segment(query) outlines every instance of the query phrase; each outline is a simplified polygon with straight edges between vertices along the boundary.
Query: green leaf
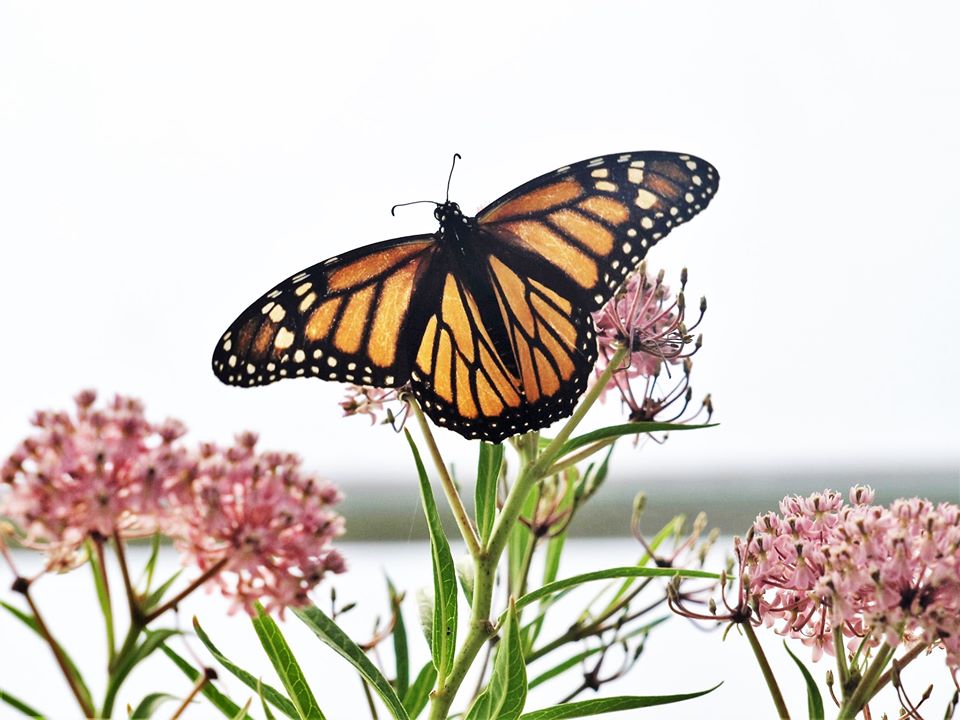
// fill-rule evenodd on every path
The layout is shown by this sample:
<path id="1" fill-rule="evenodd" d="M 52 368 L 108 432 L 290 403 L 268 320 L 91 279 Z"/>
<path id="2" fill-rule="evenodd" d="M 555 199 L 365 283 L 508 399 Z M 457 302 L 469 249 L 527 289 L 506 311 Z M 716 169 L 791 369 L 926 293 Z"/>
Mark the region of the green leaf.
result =
<path id="1" fill-rule="evenodd" d="M 115 645 L 113 613 L 109 590 L 104 580 L 105 572 L 100 564 L 98 555 L 93 542 L 88 540 L 87 545 L 88 558 L 93 577 L 96 593 L 105 624 L 107 646 L 109 657 L 109 662 L 113 662 L 113 657 Z"/>
<path id="2" fill-rule="evenodd" d="M 471 604 L 474 592 L 476 568 L 472 556 L 465 555 L 458 558 L 455 562 L 455 570 L 460 588 L 467 604 Z"/>
<path id="3" fill-rule="evenodd" d="M 263 684 L 260 679 L 256 678 L 250 673 L 242 669 L 225 657 L 221 651 L 216 647 L 200 625 L 198 619 L 194 616 L 193 623 L 194 629 L 198 638 L 221 665 L 248 687 L 257 692 L 261 697 L 265 697 L 282 712 L 293 720 L 297 720 L 300 716 L 296 707 L 290 700 L 276 689 L 267 684 Z"/>
<path id="4" fill-rule="evenodd" d="M 496 513 L 497 501 L 497 488 L 504 452 L 503 444 L 493 444 L 481 441 L 480 445 L 475 496 L 476 520 L 482 544 L 486 545 L 493 527 Z"/>
<path id="5" fill-rule="evenodd" d="M 161 540 L 160 534 L 156 533 L 151 538 L 151 547 L 150 554 L 143 570 L 144 594 L 148 594 L 152 585 L 155 570 L 160 548 Z"/>
<path id="6" fill-rule="evenodd" d="M 666 568 L 651 568 L 631 566 L 612 568 L 586 573 L 550 583 L 521 597 L 516 603 L 518 610 L 540 599 L 574 586 L 597 580 L 628 577 L 670 577 L 677 576 L 691 578 L 719 579 L 719 575 L 707 571 Z"/>
<path id="7" fill-rule="evenodd" d="M 145 602 L 145 610 L 150 611 L 159 605 L 167 591 L 180 575 L 182 573 L 182 569 L 175 572 L 155 590 L 149 594 Z"/>
<path id="8" fill-rule="evenodd" d="M 388 590 L 392 611 L 395 619 L 392 632 L 395 660 L 395 669 L 396 673 L 395 686 L 396 694 L 400 697 L 404 696 L 409 685 L 409 655 L 406 631 L 401 608 L 401 598 L 391 581 L 387 577 Z"/>
<path id="9" fill-rule="evenodd" d="M 570 657 L 532 679 L 529 682 L 528 689 L 532 689 L 558 676 L 570 669 L 579 666 L 582 661 L 598 653 L 604 649 L 604 646 L 599 645 L 576 654 Z"/>
<path id="10" fill-rule="evenodd" d="M 95 707 L 91 694 L 79 670 L 71 658 L 60 643 L 56 643 L 61 654 L 69 671 L 75 680 L 81 693 L 89 707 Z M 31 614 L 26 613 L 5 602 L 0 601 L 0 605 L 37 634 L 42 637 L 36 618 Z"/>
<path id="11" fill-rule="evenodd" d="M 577 449 L 601 440 L 627 435 L 634 435 L 642 433 L 683 431 L 715 427 L 717 423 L 695 425 L 663 422 L 632 422 L 603 428 L 572 438 L 565 443 L 558 454 L 556 462 L 561 462 L 564 456 Z"/>
<path id="12" fill-rule="evenodd" d="M 577 487 L 577 505 L 578 507 L 590 499 L 599 489 L 605 481 L 609 471 L 609 463 L 616 445 L 611 444 L 608 449 L 600 465 L 595 470 L 592 464 L 585 476 L 581 487 Z"/>
<path id="13" fill-rule="evenodd" d="M 258 684 L 257 689 L 258 693 L 266 719 L 267 720 L 275 720 L 275 717 L 269 707 L 264 697 L 262 684 L 258 679 Z"/>
<path id="14" fill-rule="evenodd" d="M 155 631 L 145 631 L 145 639 L 126 654 L 117 658 L 117 664 L 110 677 L 106 692 L 105 704 L 110 706 L 120 687 L 131 671 L 164 643 L 170 637 L 181 634 L 177 629 L 162 629 Z"/>
<path id="15" fill-rule="evenodd" d="M 244 720 L 247 716 L 247 712 L 249 708 L 252 703 L 253 698 L 251 696 L 247 701 L 243 707 L 237 713 L 232 720 Z"/>
<path id="16" fill-rule="evenodd" d="M 134 710 L 130 714 L 130 720 L 148 720 L 159 708 L 163 704 L 171 700 L 177 700 L 176 696 L 165 693 L 151 693 L 144 697 Z"/>
<path id="17" fill-rule="evenodd" d="M 709 689 L 694 693 L 657 696 L 621 696 L 588 700 L 579 702 L 570 702 L 560 705 L 527 713 L 521 716 L 520 720 L 564 720 L 568 718 L 577 718 L 613 712 L 681 702 L 708 694 L 720 686 L 721 683 Z"/>
<path id="18" fill-rule="evenodd" d="M 403 705 L 411 718 L 417 718 L 428 703 L 430 695 L 436 681 L 437 673 L 432 661 L 428 661 L 422 668 L 415 680 L 403 697 Z"/>
<path id="19" fill-rule="evenodd" d="M 433 659 L 441 679 L 447 676 L 452 666 L 456 647 L 458 590 L 456 572 L 449 545 L 440 520 L 431 486 L 417 448 L 409 432 L 404 430 L 414 456 L 419 476 L 422 504 L 429 529 L 434 580 L 434 616 L 431 647 Z"/>
<path id="20" fill-rule="evenodd" d="M 418 616 L 423 634 L 428 647 L 432 647 L 434 618 L 434 600 L 432 592 L 428 592 L 426 588 L 421 587 L 416 590 L 416 599 Z"/>
<path id="21" fill-rule="evenodd" d="M 784 648 L 796 664 L 803 676 L 807 689 L 807 693 L 808 713 L 810 720 L 824 720 L 825 713 L 822 696 L 818 688 L 814 679 L 808 669 L 803 663 L 790 649 L 784 640 Z"/>
<path id="22" fill-rule="evenodd" d="M 515 604 L 511 602 L 498 647 L 491 677 L 486 689 L 476 700 L 464 720 L 517 720 L 522 712 L 525 704 L 527 691 L 526 666 L 520 639 L 519 626 Z"/>
<path id="23" fill-rule="evenodd" d="M 296 708 L 297 715 L 304 720 L 325 720 L 313 694 L 308 685 L 301 669 L 275 621 L 266 612 L 258 602 L 255 607 L 257 612 L 257 617 L 252 619 L 255 630 L 266 653 L 278 674 L 292 702 Z"/>
<path id="24" fill-rule="evenodd" d="M 200 691 L 208 700 L 228 718 L 236 718 L 241 708 L 228 697 L 221 692 L 210 682 L 206 682 Z M 163 643 L 160 648 L 189 679 L 196 683 L 202 673 L 196 669 L 187 661 Z"/>
<path id="25" fill-rule="evenodd" d="M 44 716 L 38 711 L 19 699 L 3 690 L 0 690 L 0 702 L 3 702 L 17 710 L 25 716 L 36 718 L 43 718 Z"/>
<path id="26" fill-rule="evenodd" d="M 396 720 L 409 720 L 409 716 L 393 688 L 362 650 L 328 617 L 316 606 L 305 608 L 295 608 L 292 612 L 316 634 L 318 638 L 351 663 L 363 678 L 367 680 L 384 702 L 391 713 Z"/>

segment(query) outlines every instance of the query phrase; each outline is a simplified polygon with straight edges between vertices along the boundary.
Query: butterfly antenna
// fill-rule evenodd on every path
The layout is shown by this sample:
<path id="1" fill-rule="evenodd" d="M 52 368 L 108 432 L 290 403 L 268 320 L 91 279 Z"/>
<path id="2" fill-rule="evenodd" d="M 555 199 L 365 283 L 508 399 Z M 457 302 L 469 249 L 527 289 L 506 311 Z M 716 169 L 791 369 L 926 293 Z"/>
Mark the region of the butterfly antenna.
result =
<path id="1" fill-rule="evenodd" d="M 455 166 L 457 159 L 461 159 L 461 155 L 458 153 L 454 153 L 450 172 L 448 178 L 446 193 L 446 201 L 449 201 L 449 194 L 452 177 Z"/>
<path id="2" fill-rule="evenodd" d="M 433 204 L 439 206 L 440 204 L 435 201 L 427 200 L 419 200 L 417 201 L 413 201 L 401 203 L 394 205 L 391 209 L 391 215 L 395 217 L 395 209 L 399 207 L 407 206 L 415 204 L 426 203 Z"/>

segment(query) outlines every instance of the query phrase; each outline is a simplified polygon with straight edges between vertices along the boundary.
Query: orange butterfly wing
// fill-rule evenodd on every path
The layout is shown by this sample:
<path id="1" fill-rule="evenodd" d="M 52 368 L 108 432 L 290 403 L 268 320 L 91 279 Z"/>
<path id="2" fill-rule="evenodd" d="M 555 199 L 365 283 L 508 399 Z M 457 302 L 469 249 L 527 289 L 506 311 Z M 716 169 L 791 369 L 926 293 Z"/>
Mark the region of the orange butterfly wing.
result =
<path id="1" fill-rule="evenodd" d="M 590 315 L 576 308 L 571 301 L 533 279 L 519 274 L 493 253 L 487 259 L 483 277 L 489 285 L 475 282 L 470 286 L 450 272 L 445 275 L 438 310 L 429 318 L 411 376 L 413 391 L 427 413 L 439 424 L 466 436 L 500 443 L 504 438 L 544 426 L 569 413 L 583 389 L 598 352 Z"/>
<path id="2" fill-rule="evenodd" d="M 212 361 L 215 375 L 227 384 L 245 386 L 263 385 L 288 377 L 309 376 L 381 387 L 398 387 L 408 381 L 412 358 L 422 327 L 414 309 L 420 280 L 427 275 L 437 248 L 434 236 L 413 236 L 369 246 L 312 266 L 277 285 L 241 313 L 218 342 Z"/>
<path id="3" fill-rule="evenodd" d="M 522 185 L 482 210 L 477 219 L 481 227 L 500 242 L 521 251 L 548 268 L 551 285 L 564 288 L 590 309 L 598 309 L 612 296 L 628 273 L 635 269 L 650 248 L 675 228 L 705 209 L 718 189 L 719 175 L 711 165 L 698 157 L 664 152 L 634 152 L 600 157 L 561 168 Z"/>

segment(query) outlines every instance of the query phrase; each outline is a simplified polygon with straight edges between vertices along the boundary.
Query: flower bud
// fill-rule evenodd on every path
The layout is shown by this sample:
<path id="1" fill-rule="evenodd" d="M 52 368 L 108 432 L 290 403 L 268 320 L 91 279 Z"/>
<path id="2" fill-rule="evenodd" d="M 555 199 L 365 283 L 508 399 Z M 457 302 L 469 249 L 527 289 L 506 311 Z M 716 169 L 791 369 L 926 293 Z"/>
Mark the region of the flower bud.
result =
<path id="1" fill-rule="evenodd" d="M 633 515 L 637 517 L 642 514 L 645 508 L 647 500 L 647 495 L 643 492 L 638 492 L 634 498 L 633 507 Z"/>
<path id="2" fill-rule="evenodd" d="M 701 511 L 696 517 L 693 523 L 693 533 L 697 535 L 701 534 L 706 527 L 708 522 L 706 513 Z"/>

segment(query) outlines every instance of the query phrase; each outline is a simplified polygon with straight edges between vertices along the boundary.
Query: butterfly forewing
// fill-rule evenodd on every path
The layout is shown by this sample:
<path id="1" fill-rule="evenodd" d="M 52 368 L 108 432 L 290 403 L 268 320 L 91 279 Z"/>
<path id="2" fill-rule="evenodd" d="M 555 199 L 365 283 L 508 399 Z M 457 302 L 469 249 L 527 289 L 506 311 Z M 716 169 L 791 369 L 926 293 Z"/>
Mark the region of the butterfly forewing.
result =
<path id="1" fill-rule="evenodd" d="M 645 255 L 648 249 L 676 227 L 702 211 L 715 194 L 719 177 L 712 165 L 694 156 L 662 152 L 637 152 L 599 157 L 561 168 L 524 184 L 481 211 L 477 219 L 483 229 L 499 242 L 539 260 L 551 287 L 565 288 L 577 302 L 595 310 L 605 303 Z"/>
<path id="2" fill-rule="evenodd" d="M 415 305 L 419 280 L 427 274 L 437 245 L 433 236 L 417 236 L 379 243 L 312 266 L 277 285 L 244 311 L 221 338 L 213 357 L 213 371 L 225 383 L 243 386 L 263 385 L 288 377 L 308 376 L 385 387 L 401 386 L 409 377 L 411 354 L 423 325 L 418 329 L 416 313 L 410 310 Z"/>

